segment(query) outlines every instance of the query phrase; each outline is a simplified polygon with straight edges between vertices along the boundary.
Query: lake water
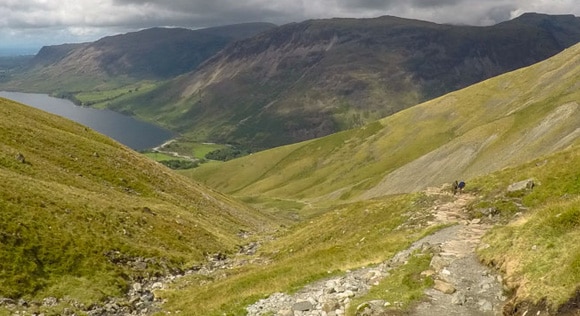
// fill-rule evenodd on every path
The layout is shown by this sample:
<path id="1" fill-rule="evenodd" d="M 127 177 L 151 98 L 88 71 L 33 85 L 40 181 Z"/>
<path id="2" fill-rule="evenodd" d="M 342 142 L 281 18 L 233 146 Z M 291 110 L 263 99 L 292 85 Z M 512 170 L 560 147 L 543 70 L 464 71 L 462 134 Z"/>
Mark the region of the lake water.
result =
<path id="1" fill-rule="evenodd" d="M 41 94 L 0 91 L 0 96 L 21 103 L 67 118 L 91 128 L 114 139 L 123 144 L 136 150 L 141 150 L 155 147 L 170 139 L 175 135 L 172 132 L 162 128 L 110 110 L 104 110 L 78 106 L 68 100 L 51 97 L 45 94 Z"/>

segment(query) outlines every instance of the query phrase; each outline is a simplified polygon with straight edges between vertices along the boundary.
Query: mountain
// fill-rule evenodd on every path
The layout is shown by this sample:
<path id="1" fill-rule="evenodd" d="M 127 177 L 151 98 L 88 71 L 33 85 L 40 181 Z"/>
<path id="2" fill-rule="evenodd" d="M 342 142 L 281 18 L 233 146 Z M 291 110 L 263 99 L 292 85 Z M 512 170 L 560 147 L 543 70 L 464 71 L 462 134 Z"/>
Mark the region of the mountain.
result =
<path id="1" fill-rule="evenodd" d="M 386 16 L 372 19 L 344 19 L 314 20 L 284 25 L 247 39 L 235 42 L 204 63 L 200 68 L 146 93 L 111 103 L 111 108 L 160 121 L 165 125 L 199 140 L 238 143 L 256 150 L 297 142 L 360 126 L 411 106 L 486 79 L 545 59 L 580 41 L 580 18 L 572 16 L 554 16 L 538 14 L 525 14 L 513 20 L 487 27 L 445 25 Z"/>
<path id="2" fill-rule="evenodd" d="M 71 44 L 43 47 L 35 57 L 29 70 L 23 74 L 8 87 L 26 87 L 25 89 L 45 92 L 64 91 L 69 92 L 93 90 L 105 87 L 116 87 L 142 80 L 163 80 L 194 70 L 197 66 L 233 41 L 246 38 L 275 27 L 275 25 L 267 23 L 248 23 L 195 30 L 179 28 L 153 28 L 135 32 L 106 37 L 92 43 Z M 46 78 L 52 78 L 47 83 Z"/>
<path id="3" fill-rule="evenodd" d="M 161 276 L 203 265 L 208 255 L 219 253 L 228 254 L 236 251 L 245 242 L 239 233 L 252 234 L 268 228 L 273 220 L 239 202 L 175 174 L 169 169 L 83 126 L 44 112 L 0 98 L 0 176 L 2 180 L 0 191 L 0 293 L 4 304 L 8 298 L 41 299 L 54 296 L 88 306 L 108 298 L 125 294 L 130 283 L 152 275 Z"/>
<path id="4" fill-rule="evenodd" d="M 64 44 L 60 45 L 46 46 L 42 47 L 38 53 L 34 57 L 31 63 L 35 66 L 46 67 L 56 63 L 63 59 L 69 54 L 75 50 L 83 48 L 86 44 L 77 43 L 79 44 Z"/>
<path id="5" fill-rule="evenodd" d="M 577 88 L 580 81 L 580 43 L 541 63 L 496 77 L 410 108 L 356 129 L 341 132 L 321 138 L 268 150 L 221 164 L 211 164 L 189 171 L 192 177 L 221 191 L 248 198 L 297 200 L 307 205 L 318 202 L 363 200 L 386 195 L 419 191 L 431 186 L 450 183 L 454 180 L 471 178 L 525 162 L 580 142 L 580 92 Z"/>

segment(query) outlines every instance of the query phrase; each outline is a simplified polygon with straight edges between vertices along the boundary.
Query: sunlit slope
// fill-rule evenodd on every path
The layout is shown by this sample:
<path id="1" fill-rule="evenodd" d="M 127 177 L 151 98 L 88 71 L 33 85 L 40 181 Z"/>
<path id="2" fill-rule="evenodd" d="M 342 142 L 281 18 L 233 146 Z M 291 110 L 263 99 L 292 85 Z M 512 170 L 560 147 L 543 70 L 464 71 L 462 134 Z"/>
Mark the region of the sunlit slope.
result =
<path id="1" fill-rule="evenodd" d="M 190 267 L 204 260 L 206 254 L 234 251 L 242 241 L 237 236 L 241 230 L 253 232 L 268 226 L 268 220 L 242 204 L 173 173 L 168 169 L 95 132 L 75 123 L 4 99 L 0 99 L 0 241 L 0 297 L 15 297 L 25 294 L 35 294 L 47 296 L 65 296 L 90 301 L 123 292 L 126 282 L 139 276 Z M 148 259 L 148 266 L 144 271 L 124 264 L 138 259 Z"/>
<path id="2" fill-rule="evenodd" d="M 532 310 L 529 305 L 538 306 L 540 310 L 550 309 L 550 315 L 577 315 L 580 287 L 580 146 L 576 146 L 512 168 L 474 179 L 470 185 L 477 190 L 482 200 L 472 209 L 493 208 L 512 221 L 506 225 L 498 225 L 486 235 L 478 252 L 481 259 L 499 269 L 504 275 L 504 282 L 511 290 L 512 295 L 504 310 L 504 314 L 514 315 L 527 309 Z M 513 182 L 534 178 L 535 188 L 523 192 L 506 192 L 506 188 Z"/>
<path id="3" fill-rule="evenodd" d="M 417 191 L 429 186 L 480 175 L 557 151 L 579 142 L 580 130 L 580 45 L 577 45 L 544 62 L 497 77 L 416 106 L 361 128 L 314 140 L 262 152 L 220 165 L 208 165 L 193 171 L 189 175 L 223 191 L 242 196 L 261 196 L 310 200 L 361 199 L 396 193 Z"/>

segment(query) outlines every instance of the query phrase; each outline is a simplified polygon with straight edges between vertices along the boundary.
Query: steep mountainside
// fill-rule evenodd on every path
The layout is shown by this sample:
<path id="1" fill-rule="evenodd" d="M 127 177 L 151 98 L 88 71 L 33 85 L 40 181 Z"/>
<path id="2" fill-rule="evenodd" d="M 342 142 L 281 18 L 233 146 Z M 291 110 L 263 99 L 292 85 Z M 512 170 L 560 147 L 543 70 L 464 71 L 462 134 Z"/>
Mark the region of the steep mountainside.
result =
<path id="1" fill-rule="evenodd" d="M 194 70 L 198 65 L 233 41 L 249 37 L 275 27 L 275 25 L 266 23 L 249 23 L 236 25 L 196 30 L 177 28 L 155 28 L 103 38 L 95 42 L 44 47 L 38 53 L 29 71 L 21 75 L 20 78 L 6 87 L 11 88 L 48 92 L 65 91 L 69 92 L 95 90 L 101 86 L 105 88 L 147 79 L 152 80 L 167 79 Z"/>
<path id="2" fill-rule="evenodd" d="M 16 298 L 27 294 L 27 298 L 64 297 L 88 306 L 109 297 L 124 294 L 128 283 L 145 277 L 189 269 L 205 261 L 208 254 L 235 252 L 242 242 L 240 231 L 249 234 L 267 228 L 271 220 L 238 202 L 175 174 L 168 169 L 95 132 L 73 122 L 0 98 L 0 176 L 2 183 L 0 190 L 0 298 Z"/>
<path id="3" fill-rule="evenodd" d="M 525 14 L 519 18 L 490 27 L 481 27 L 442 25 L 387 16 L 373 19 L 343 19 L 315 20 L 285 25 L 229 46 L 207 62 L 199 69 L 143 95 L 110 105 L 114 109 L 131 111 L 141 116 L 154 118 L 173 128 L 202 140 L 241 143 L 256 150 L 313 138 L 362 125 L 421 102 L 467 86 L 493 76 L 541 61 L 580 41 L 580 18 L 572 16 L 554 16 L 535 14 Z"/>
<path id="4" fill-rule="evenodd" d="M 79 49 L 86 45 L 86 43 L 81 43 L 77 44 L 64 44 L 60 45 L 46 46 L 42 47 L 40 51 L 36 54 L 31 62 L 31 65 L 36 66 L 49 66 L 60 61 L 76 49 Z"/>
<path id="5" fill-rule="evenodd" d="M 580 43 L 544 62 L 497 77 L 413 107 L 360 128 L 342 132 L 325 137 L 261 152 L 222 164 L 211 164 L 192 171 L 190 175 L 222 191 L 252 197 L 299 200 L 307 204 L 331 200 L 361 200 L 391 194 L 417 191 L 432 185 L 439 185 L 459 179 L 467 179 L 524 162 L 580 142 Z"/>

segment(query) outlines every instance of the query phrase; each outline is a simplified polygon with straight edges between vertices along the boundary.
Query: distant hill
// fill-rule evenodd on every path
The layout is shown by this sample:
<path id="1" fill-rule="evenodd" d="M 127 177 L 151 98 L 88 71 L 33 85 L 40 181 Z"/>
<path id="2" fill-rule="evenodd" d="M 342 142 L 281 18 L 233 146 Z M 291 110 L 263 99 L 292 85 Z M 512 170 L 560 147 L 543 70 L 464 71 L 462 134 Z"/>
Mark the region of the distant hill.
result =
<path id="1" fill-rule="evenodd" d="M 171 127 L 201 140 L 239 143 L 255 149 L 263 149 L 322 136 L 358 126 L 389 115 L 416 104 L 500 74 L 541 61 L 580 41 L 580 18 L 572 16 L 554 16 L 539 14 L 525 14 L 513 20 L 488 27 L 443 25 L 388 16 L 371 19 L 344 19 L 314 20 L 285 25 L 230 45 L 202 65 L 198 70 L 179 77 L 155 90 L 112 103 L 111 108 L 158 120 Z"/>
<path id="2" fill-rule="evenodd" d="M 64 44 L 60 45 L 46 46 L 42 47 L 38 53 L 34 57 L 31 62 L 32 65 L 38 67 L 45 67 L 50 66 L 62 60 L 67 57 L 67 55 L 74 51 L 73 50 L 82 48 L 88 44 L 85 43 L 80 43 L 76 44 Z"/>
<path id="3" fill-rule="evenodd" d="M 565 149 L 569 146 L 580 143 L 580 43 L 541 63 L 496 77 L 410 108 L 360 128 L 341 132 L 321 138 L 268 150 L 221 164 L 210 164 L 190 171 L 189 175 L 219 190 L 247 198 L 297 200 L 307 204 L 321 202 L 363 200 L 391 194 L 412 192 L 462 179 L 468 179 L 529 161 L 538 157 Z"/>
<path id="4" fill-rule="evenodd" d="M 206 262 L 206 256 L 220 252 L 224 254 L 236 252 L 242 240 L 239 233 L 252 234 L 268 227 L 270 219 L 234 200 L 175 174 L 170 170 L 96 132 L 62 118 L 0 98 L 0 175 L 2 182 L 0 194 L 0 298 L 16 298 L 26 295 L 27 299 L 54 296 L 87 306 L 114 296 L 124 295 L 130 282 L 154 275 L 162 275 L 191 268 Z"/>
<path id="5" fill-rule="evenodd" d="M 196 30 L 177 28 L 153 28 L 135 32 L 106 37 L 95 42 L 79 44 L 71 44 L 43 47 L 34 59 L 30 69 L 10 85 L 24 90 L 45 92 L 64 91 L 71 92 L 93 90 L 100 87 L 114 87 L 142 80 L 160 80 L 170 78 L 194 70 L 198 65 L 233 41 L 252 36 L 275 27 L 275 25 L 267 23 L 248 23 L 235 25 Z"/>

